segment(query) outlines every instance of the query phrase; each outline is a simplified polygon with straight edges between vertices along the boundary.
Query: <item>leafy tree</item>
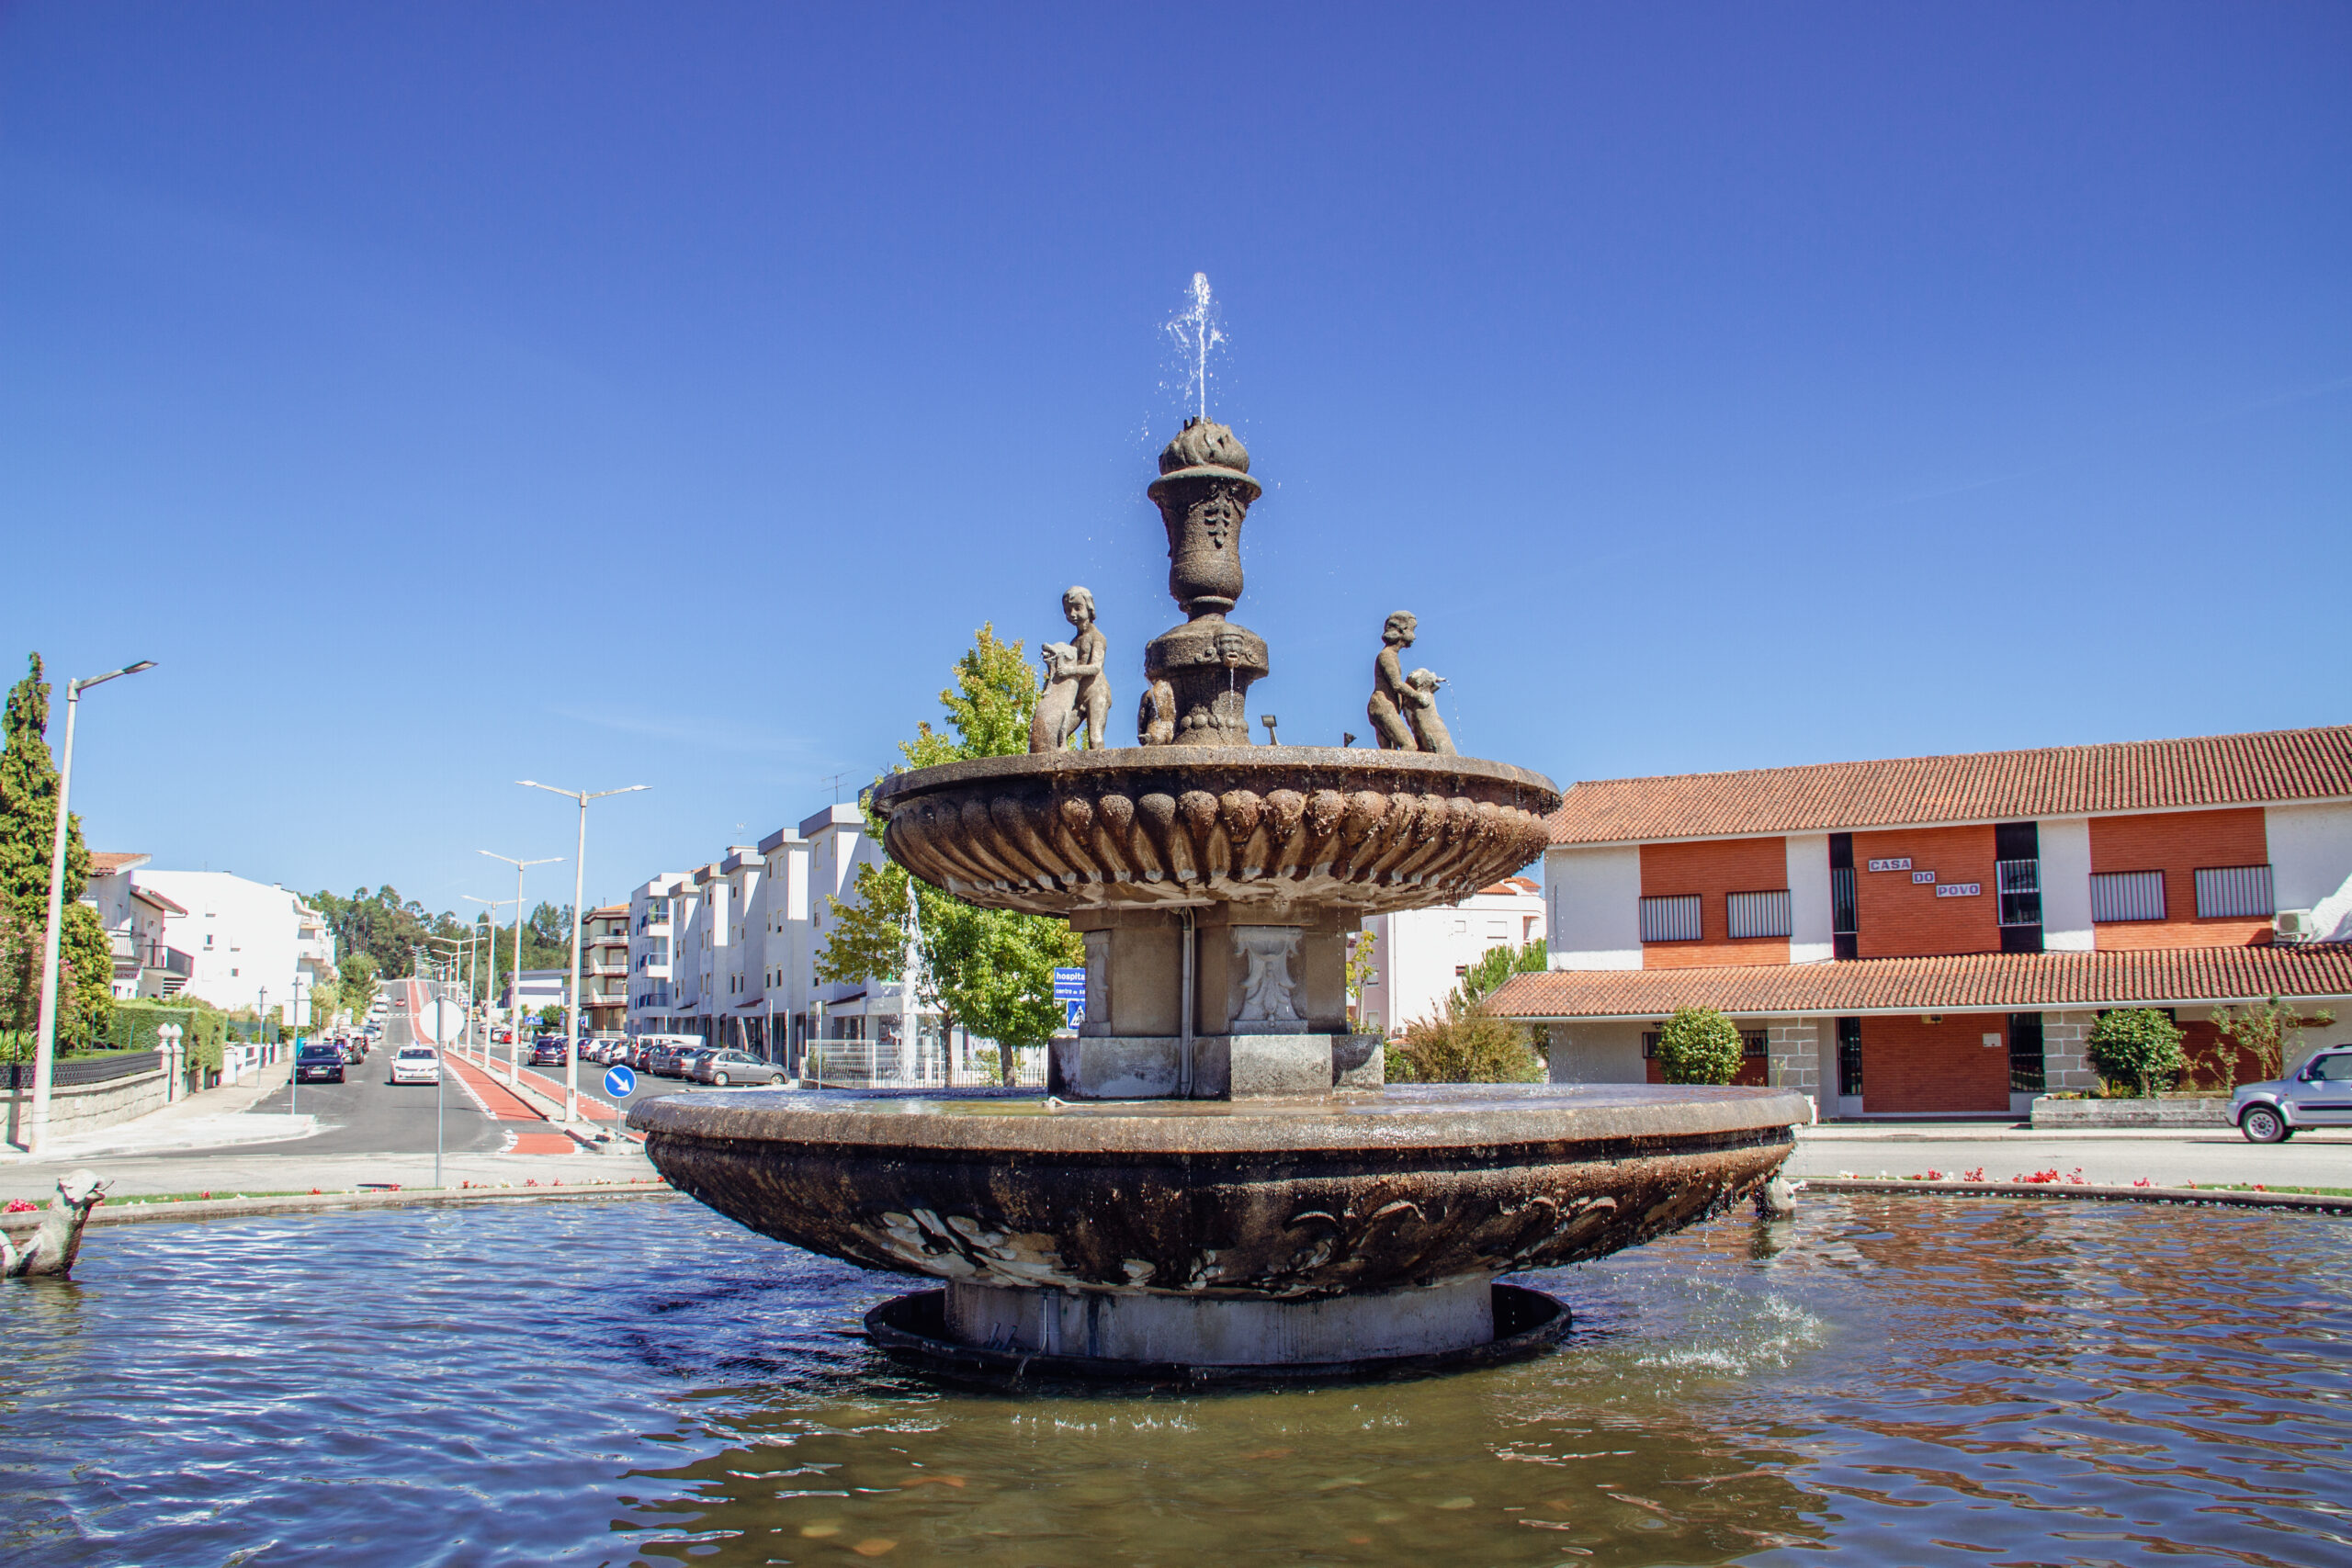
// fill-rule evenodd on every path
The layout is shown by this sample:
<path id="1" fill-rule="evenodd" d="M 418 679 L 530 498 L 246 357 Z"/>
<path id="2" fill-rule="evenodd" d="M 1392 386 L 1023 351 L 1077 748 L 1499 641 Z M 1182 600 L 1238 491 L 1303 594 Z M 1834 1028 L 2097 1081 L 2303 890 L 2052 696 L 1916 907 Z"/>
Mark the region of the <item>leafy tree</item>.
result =
<path id="1" fill-rule="evenodd" d="M 337 1003 L 356 1021 L 366 1021 L 376 997 L 379 982 L 379 968 L 374 956 L 363 951 L 346 955 L 342 962 L 337 979 Z"/>
<path id="2" fill-rule="evenodd" d="M 57 770 L 46 738 L 51 692 L 39 654 L 29 655 L 28 674 L 9 691 L 0 726 L 0 1027 L 38 1028 L 41 965 L 46 937 L 48 893 L 59 787 Z M 78 902 L 86 886 L 91 863 L 78 816 L 69 815 L 64 870 L 58 995 L 58 1036 L 61 1042 L 103 1036 L 111 1029 L 113 959 L 107 934 L 95 910 Z"/>
<path id="3" fill-rule="evenodd" d="M 2152 1009 L 2120 1009 L 2103 1014 L 2086 1042 L 2091 1063 L 2107 1081 L 2134 1085 L 2140 1094 L 2152 1098 L 2179 1077 L 2187 1062 L 2182 1049 L 2183 1032 L 2165 1013 Z"/>
<path id="4" fill-rule="evenodd" d="M 2333 1012 L 2324 1010 L 2305 1018 L 2298 1006 L 2274 996 L 2263 1002 L 2235 1009 L 2215 1008 L 2211 1018 L 2231 1059 L 2221 1088 L 2230 1088 L 2236 1077 L 2237 1066 L 2251 1055 L 2258 1081 L 2283 1078 L 2289 1058 L 2303 1055 L 2302 1029 L 2333 1023 Z"/>
<path id="5" fill-rule="evenodd" d="M 1362 993 L 1364 986 L 1377 980 L 1378 945 L 1376 932 L 1360 929 L 1348 937 L 1343 976 L 1347 1009 L 1352 1028 L 1364 1029 L 1367 1023 L 1361 1016 Z"/>
<path id="6" fill-rule="evenodd" d="M 1066 1014 L 1052 994 L 1052 969 L 1083 963 L 1083 944 L 1062 919 L 978 908 L 913 878 L 895 863 L 860 865 L 849 901 L 828 897 L 835 920 L 814 968 L 818 979 L 831 983 L 902 978 L 911 934 L 917 960 L 916 995 L 921 1002 L 942 1012 L 945 1022 L 998 1041 L 1004 1082 L 1012 1081 L 1012 1047 L 1043 1043 L 1063 1024 Z M 955 684 L 940 693 L 946 728 L 920 721 L 915 738 L 899 745 L 907 770 L 978 757 L 1026 753 L 1030 716 L 1038 694 L 1038 677 L 1019 642 L 1003 643 L 988 625 L 956 662 Z M 868 814 L 869 829 L 879 839 L 881 825 Z"/>
<path id="7" fill-rule="evenodd" d="M 1524 1025 L 1489 1011 L 1482 1002 L 1465 1001 L 1458 991 L 1447 998 L 1442 1014 L 1409 1021 L 1400 1038 L 1388 1047 L 1385 1069 L 1387 1077 L 1398 1082 L 1536 1082 L 1544 1077 L 1544 1066 Z"/>
<path id="8" fill-rule="evenodd" d="M 1742 1062 L 1743 1046 L 1737 1029 L 1726 1016 L 1710 1008 L 1687 1008 L 1677 1010 L 1662 1027 L 1657 1054 L 1666 1083 L 1686 1085 L 1727 1085 L 1736 1077 Z"/>
<path id="9" fill-rule="evenodd" d="M 1541 973 L 1547 967 L 1548 954 L 1544 942 L 1533 942 L 1518 948 L 1501 944 L 1489 949 L 1469 967 L 1453 994 L 1465 1006 L 1480 1004 L 1515 973 Z"/>

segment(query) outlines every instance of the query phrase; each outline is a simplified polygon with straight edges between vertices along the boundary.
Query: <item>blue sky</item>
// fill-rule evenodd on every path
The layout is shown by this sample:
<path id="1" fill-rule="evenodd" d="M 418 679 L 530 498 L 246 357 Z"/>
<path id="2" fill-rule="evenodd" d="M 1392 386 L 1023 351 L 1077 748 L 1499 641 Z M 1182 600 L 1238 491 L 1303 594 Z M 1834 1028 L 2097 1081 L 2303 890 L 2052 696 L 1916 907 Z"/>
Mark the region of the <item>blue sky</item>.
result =
<path id="1" fill-rule="evenodd" d="M 510 781 L 654 787 L 595 808 L 588 867 L 592 899 L 800 818 L 888 762 L 983 620 L 1032 645 L 1058 632 L 1061 587 L 1093 588 L 1129 715 L 1145 640 L 1178 620 L 1145 484 L 1184 403 L 1164 331 L 1195 268 L 1214 281 L 1229 340 L 1209 393 L 1270 487 L 1248 525 L 1242 620 L 1272 644 L 1260 703 L 1295 743 L 1357 734 L 1382 617 L 1411 607 L 1462 748 L 1572 779 L 2332 723 L 2345 718 L 2340 595 L 2352 549 L 2352 9 L 2340 5 L 897 7 L 29 4 L 0 8 L 0 515 L 10 569 L 0 651 L 74 673 L 160 660 L 85 703 L 74 795 L 96 843 L 308 888 L 390 882 L 440 908 L 512 886 L 477 851 L 571 855 L 571 807 Z"/>

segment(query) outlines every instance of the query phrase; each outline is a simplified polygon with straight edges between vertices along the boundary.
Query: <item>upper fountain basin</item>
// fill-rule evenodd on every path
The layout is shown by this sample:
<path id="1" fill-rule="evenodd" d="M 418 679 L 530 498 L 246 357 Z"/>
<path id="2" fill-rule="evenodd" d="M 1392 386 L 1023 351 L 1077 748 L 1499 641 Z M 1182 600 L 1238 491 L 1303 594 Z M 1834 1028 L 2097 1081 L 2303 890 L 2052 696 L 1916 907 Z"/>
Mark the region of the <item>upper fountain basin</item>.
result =
<path id="1" fill-rule="evenodd" d="M 885 818 L 888 853 L 926 881 L 974 904 L 1051 915 L 1091 909 L 1234 903 L 1273 909 L 1326 907 L 1375 913 L 1448 904 L 1518 870 L 1541 855 L 1560 795 L 1548 777 L 1510 764 L 1458 756 L 1344 748 L 1272 747 L 1152 747 L 992 757 L 894 774 L 875 787 L 872 807 Z"/>

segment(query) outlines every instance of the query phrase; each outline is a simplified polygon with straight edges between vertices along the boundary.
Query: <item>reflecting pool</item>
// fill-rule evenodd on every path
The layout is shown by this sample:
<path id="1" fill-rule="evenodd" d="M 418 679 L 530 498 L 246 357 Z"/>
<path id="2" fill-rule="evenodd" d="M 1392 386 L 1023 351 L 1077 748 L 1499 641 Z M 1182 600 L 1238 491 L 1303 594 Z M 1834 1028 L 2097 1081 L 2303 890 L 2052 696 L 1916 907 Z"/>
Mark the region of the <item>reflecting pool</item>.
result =
<path id="1" fill-rule="evenodd" d="M 898 1372 L 855 1337 L 865 1309 L 908 1286 L 755 1238 L 685 1201 L 636 1200 L 125 1226 L 92 1232 L 76 1285 L 0 1287 L 11 1367 L 0 1389 L 0 1561 L 12 1564 L 956 1563 L 1813 1563 L 1830 1551 L 1855 1562 L 2352 1564 L 2352 1224 L 2324 1217 L 2045 1201 L 1818 1198 L 1787 1224 L 1733 1218 L 1601 1262 L 1527 1280 L 1570 1301 L 1578 1324 L 1560 1352 L 1519 1366 L 1400 1384 L 1222 1395 L 1007 1398 L 947 1391 Z"/>

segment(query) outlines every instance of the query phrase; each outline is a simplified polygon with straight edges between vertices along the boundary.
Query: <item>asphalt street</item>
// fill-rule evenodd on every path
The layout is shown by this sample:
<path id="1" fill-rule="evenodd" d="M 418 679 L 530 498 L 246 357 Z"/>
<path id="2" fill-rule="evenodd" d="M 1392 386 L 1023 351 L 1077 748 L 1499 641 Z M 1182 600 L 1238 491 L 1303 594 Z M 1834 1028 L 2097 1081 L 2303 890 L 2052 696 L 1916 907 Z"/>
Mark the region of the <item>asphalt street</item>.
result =
<path id="1" fill-rule="evenodd" d="M 321 1131 L 300 1141 L 301 1153 L 308 1158 L 354 1155 L 434 1153 L 437 1133 L 446 1154 L 496 1153 L 505 1145 L 507 1129 L 483 1113 L 450 1074 L 441 1086 L 390 1083 L 390 1052 L 379 1046 L 361 1063 L 345 1067 L 345 1083 L 308 1083 L 278 1089 L 252 1105 L 254 1113 L 300 1113 L 318 1118 Z M 199 1148 L 151 1157 L 198 1161 L 217 1156 Z"/>

